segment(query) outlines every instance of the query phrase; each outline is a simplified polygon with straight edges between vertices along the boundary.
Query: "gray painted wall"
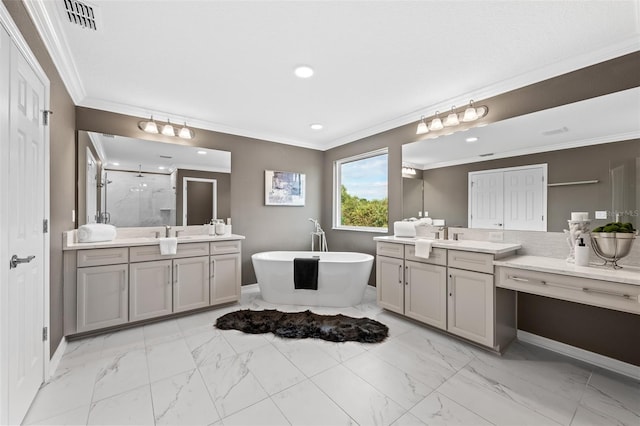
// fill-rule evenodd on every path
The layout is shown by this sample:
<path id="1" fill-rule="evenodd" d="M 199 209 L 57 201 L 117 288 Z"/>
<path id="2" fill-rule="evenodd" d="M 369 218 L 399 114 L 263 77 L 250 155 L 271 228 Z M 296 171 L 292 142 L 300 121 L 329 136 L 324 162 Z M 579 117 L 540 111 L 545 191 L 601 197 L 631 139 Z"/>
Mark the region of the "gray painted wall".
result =
<path id="1" fill-rule="evenodd" d="M 217 182 L 217 217 L 226 220 L 226 218 L 231 217 L 231 175 L 228 173 L 221 173 L 182 169 L 178 169 L 176 188 L 176 217 L 179 223 L 182 216 L 183 206 L 183 178 L 190 177 L 210 179 L 215 179 Z"/>

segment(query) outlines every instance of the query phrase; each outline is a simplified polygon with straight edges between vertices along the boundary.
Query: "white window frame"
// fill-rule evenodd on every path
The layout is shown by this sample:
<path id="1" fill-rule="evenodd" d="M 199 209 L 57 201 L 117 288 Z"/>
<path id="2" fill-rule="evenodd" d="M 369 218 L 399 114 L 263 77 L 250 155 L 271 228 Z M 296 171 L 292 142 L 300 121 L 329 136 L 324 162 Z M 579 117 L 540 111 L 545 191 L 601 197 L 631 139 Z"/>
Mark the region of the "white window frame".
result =
<path id="1" fill-rule="evenodd" d="M 376 150 L 337 160 L 334 161 L 333 180 L 333 220 L 332 229 L 337 230 L 342 230 L 366 232 L 384 233 L 388 233 L 388 227 L 375 227 L 353 226 L 340 225 L 341 219 L 340 215 L 341 195 L 340 187 L 341 179 L 341 167 L 343 164 L 374 157 L 386 154 L 388 160 L 388 147 Z M 387 200 L 389 196 L 388 184 L 389 178 L 389 174 L 387 170 Z M 389 221 L 389 217 L 387 217 L 387 222 Z"/>

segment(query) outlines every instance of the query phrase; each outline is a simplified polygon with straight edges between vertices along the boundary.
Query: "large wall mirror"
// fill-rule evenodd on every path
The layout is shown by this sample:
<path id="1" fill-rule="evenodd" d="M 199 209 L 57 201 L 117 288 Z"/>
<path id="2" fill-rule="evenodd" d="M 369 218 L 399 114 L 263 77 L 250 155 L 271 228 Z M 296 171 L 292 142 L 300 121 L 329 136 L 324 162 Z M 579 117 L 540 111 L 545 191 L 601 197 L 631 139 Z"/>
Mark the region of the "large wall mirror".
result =
<path id="1" fill-rule="evenodd" d="M 78 131 L 78 224 L 95 223 L 109 223 L 119 227 L 135 227 L 172 225 L 200 225 L 218 218 L 230 217 L 230 186 L 231 156 L 230 152 L 177 144 L 145 140 L 85 131 Z"/>
<path id="2" fill-rule="evenodd" d="M 639 226 L 640 194 L 640 123 L 637 116 L 640 109 L 640 87 L 525 115 L 460 132 L 403 145 L 402 155 L 403 167 L 416 169 L 422 176 L 422 205 L 431 217 L 443 218 L 449 226 L 468 226 L 468 172 L 544 163 L 548 165 L 547 197 L 547 231 L 560 232 L 566 227 L 571 211 L 587 211 L 594 220 L 595 211 L 607 211 L 607 219 L 592 222 L 597 225 L 618 219 Z M 415 193 L 415 178 L 403 175 L 403 217 L 415 217 L 420 197 Z"/>

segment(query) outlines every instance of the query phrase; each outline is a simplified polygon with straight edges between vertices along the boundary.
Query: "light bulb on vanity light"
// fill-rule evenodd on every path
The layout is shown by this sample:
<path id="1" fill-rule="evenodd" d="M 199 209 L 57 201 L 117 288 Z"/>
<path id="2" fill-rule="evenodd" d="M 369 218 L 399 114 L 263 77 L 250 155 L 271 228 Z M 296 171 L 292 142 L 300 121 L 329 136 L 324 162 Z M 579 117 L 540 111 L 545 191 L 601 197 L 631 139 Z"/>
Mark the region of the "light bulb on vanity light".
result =
<path id="1" fill-rule="evenodd" d="M 455 126 L 459 124 L 459 120 L 457 114 L 454 110 L 456 106 L 452 106 L 451 111 L 448 115 L 444 121 L 444 126 L 447 127 Z"/>
<path id="2" fill-rule="evenodd" d="M 473 100 L 470 100 L 469 105 L 465 110 L 464 113 L 462 120 L 464 122 L 469 122 L 477 120 L 479 117 L 475 107 L 473 105 Z"/>
<path id="3" fill-rule="evenodd" d="M 166 123 L 162 128 L 162 134 L 168 136 L 175 136 L 175 130 L 173 126 L 168 119 L 167 125 Z"/>
<path id="4" fill-rule="evenodd" d="M 421 120 L 417 127 L 416 134 L 424 134 L 429 132 L 427 125 L 424 120 L 424 115 L 423 117 L 422 115 Z"/>
<path id="5" fill-rule="evenodd" d="M 429 130 L 434 131 L 440 130 L 444 128 L 442 121 L 439 117 L 439 111 L 436 111 L 436 118 L 434 118 L 431 122 L 429 126 Z"/>
<path id="6" fill-rule="evenodd" d="M 185 139 L 192 139 L 194 136 L 194 131 L 187 127 L 186 122 L 185 122 L 183 127 L 180 130 L 178 134 L 179 137 Z"/>
<path id="7" fill-rule="evenodd" d="M 150 120 L 146 121 L 139 121 L 138 124 L 138 128 L 144 131 L 145 132 L 155 134 L 159 133 L 157 125 L 153 119 L 153 118 L 152 114 Z"/>

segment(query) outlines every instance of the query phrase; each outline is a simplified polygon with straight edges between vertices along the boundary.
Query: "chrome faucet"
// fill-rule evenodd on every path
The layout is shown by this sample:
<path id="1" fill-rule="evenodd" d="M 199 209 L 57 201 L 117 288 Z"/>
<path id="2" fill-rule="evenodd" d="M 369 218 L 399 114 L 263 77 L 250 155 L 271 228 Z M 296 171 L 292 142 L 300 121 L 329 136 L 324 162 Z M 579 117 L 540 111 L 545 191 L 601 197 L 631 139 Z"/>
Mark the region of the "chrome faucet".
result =
<path id="1" fill-rule="evenodd" d="M 165 227 L 165 237 L 169 238 L 168 237 L 170 236 L 170 232 L 171 226 L 167 225 Z"/>

